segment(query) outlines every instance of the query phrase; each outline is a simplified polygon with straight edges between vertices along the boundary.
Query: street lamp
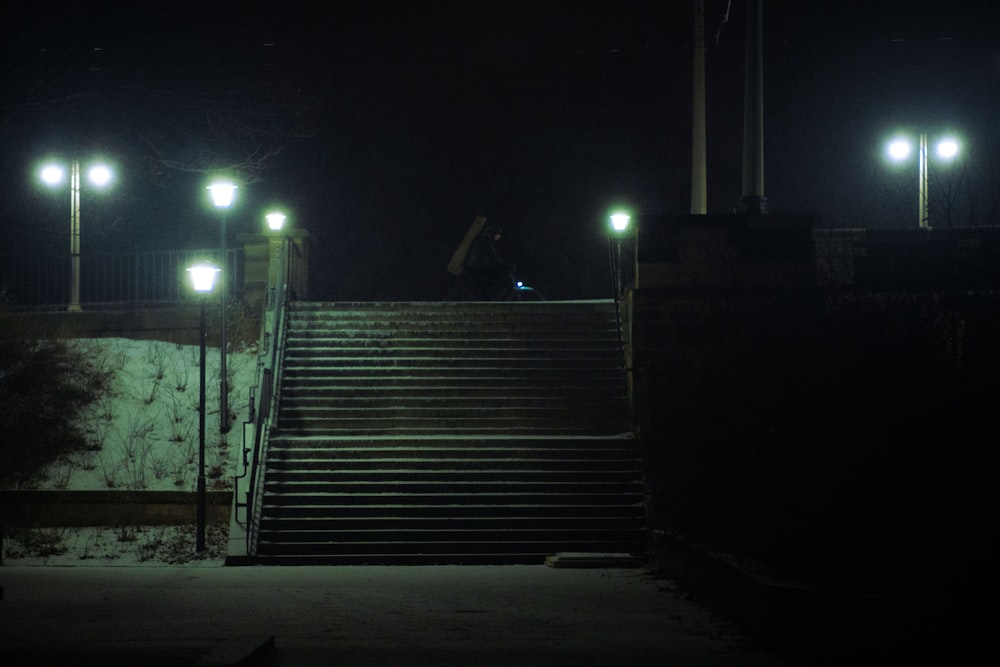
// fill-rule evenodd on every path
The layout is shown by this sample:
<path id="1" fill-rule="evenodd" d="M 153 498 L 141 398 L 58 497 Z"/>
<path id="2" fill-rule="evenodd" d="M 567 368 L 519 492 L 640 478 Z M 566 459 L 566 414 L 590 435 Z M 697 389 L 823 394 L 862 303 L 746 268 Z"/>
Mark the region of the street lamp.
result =
<path id="1" fill-rule="evenodd" d="M 200 314 L 199 337 L 200 350 L 199 377 L 199 470 L 197 482 L 197 515 L 196 552 L 205 551 L 206 507 L 205 448 L 205 417 L 206 413 L 205 382 L 206 352 L 206 296 L 213 290 L 220 268 L 204 263 L 187 268 L 192 288 L 200 295 Z"/>
<path id="2" fill-rule="evenodd" d="M 623 292 L 622 265 L 621 255 L 622 239 L 627 231 L 631 218 L 629 214 L 620 210 L 610 215 L 610 222 L 614 238 L 616 242 L 616 258 L 614 262 L 616 268 L 615 281 L 615 299 L 621 297 Z"/>
<path id="3" fill-rule="evenodd" d="M 71 268 L 70 301 L 67 310 L 71 312 L 80 312 L 80 238 L 81 234 L 80 225 L 80 193 L 81 189 L 80 166 L 79 160 L 71 160 L 70 175 L 71 207 L 71 235 L 70 242 Z M 63 166 L 53 163 L 49 163 L 42 167 L 40 174 L 41 179 L 48 185 L 53 186 L 59 185 L 65 177 L 65 172 Z M 98 187 L 102 187 L 108 184 L 112 177 L 112 172 L 107 165 L 99 163 L 93 165 L 88 171 L 89 180 Z"/>
<path id="4" fill-rule="evenodd" d="M 285 213 L 277 212 L 272 212 L 265 215 L 268 227 L 271 231 L 280 231 L 283 227 L 286 217 Z"/>
<path id="5" fill-rule="evenodd" d="M 222 280 L 221 289 L 221 309 L 220 332 L 221 341 L 220 386 L 220 430 L 223 434 L 230 430 L 228 403 L 227 356 L 228 352 L 227 317 L 227 293 L 229 289 L 228 278 L 226 249 L 227 235 L 226 231 L 227 211 L 233 202 L 237 186 L 229 182 L 219 180 L 206 188 L 211 192 L 214 206 L 222 210 L 220 240 L 221 251 L 220 260 Z"/>
<path id="6" fill-rule="evenodd" d="M 272 369 L 273 367 L 273 351 L 271 345 L 277 326 L 275 320 L 281 299 L 279 295 L 284 296 L 281 291 L 284 285 L 287 274 L 287 256 L 286 237 L 281 233 L 286 221 L 286 215 L 279 211 L 272 211 L 264 215 L 267 224 L 268 236 L 268 267 L 266 307 L 274 312 L 274 317 L 265 318 L 262 347 L 265 352 L 272 350 Z"/>
<path id="7" fill-rule="evenodd" d="M 277 292 L 282 286 L 281 282 L 286 265 L 285 248 L 285 237 L 279 235 L 285 224 L 287 217 L 284 213 L 276 211 L 265 214 L 268 229 L 271 233 L 269 264 L 269 288 L 271 292 L 270 297 L 274 299 Z"/>
<path id="8" fill-rule="evenodd" d="M 919 133 L 918 145 L 918 227 L 929 229 L 929 202 L 928 137 L 927 133 Z M 887 145 L 887 155 L 893 162 L 904 162 L 908 160 L 913 150 L 911 139 L 904 136 L 898 136 L 889 141 Z M 935 151 L 939 159 L 947 162 L 956 158 L 959 151 L 959 143 L 954 137 L 944 136 L 937 141 Z"/>

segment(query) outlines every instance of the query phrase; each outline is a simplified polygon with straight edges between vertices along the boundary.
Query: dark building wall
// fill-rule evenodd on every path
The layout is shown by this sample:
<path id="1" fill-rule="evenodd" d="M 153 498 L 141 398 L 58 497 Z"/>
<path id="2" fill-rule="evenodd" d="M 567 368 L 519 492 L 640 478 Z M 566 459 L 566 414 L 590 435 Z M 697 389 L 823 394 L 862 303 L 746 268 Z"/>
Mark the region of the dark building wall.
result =
<path id="1" fill-rule="evenodd" d="M 1000 399 L 996 380 L 1000 367 L 992 341 L 998 340 L 997 247 L 993 229 L 950 234 L 816 229 L 810 220 L 727 216 L 668 216 L 640 219 L 636 244 L 636 277 L 629 297 L 631 362 L 634 372 L 637 424 L 645 451 L 652 496 L 652 523 L 823 583 L 859 577 L 881 586 L 899 585 L 922 567 L 954 558 L 941 543 L 926 545 L 927 531 L 941 530 L 970 544 L 980 544 L 986 481 L 982 474 L 988 452 L 981 434 L 988 424 L 989 405 Z"/>

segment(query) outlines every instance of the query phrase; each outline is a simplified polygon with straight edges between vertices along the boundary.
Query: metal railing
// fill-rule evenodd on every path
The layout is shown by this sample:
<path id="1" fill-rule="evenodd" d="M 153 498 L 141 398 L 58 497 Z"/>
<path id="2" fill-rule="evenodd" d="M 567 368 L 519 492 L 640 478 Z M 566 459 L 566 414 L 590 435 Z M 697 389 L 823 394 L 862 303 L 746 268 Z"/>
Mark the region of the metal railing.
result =
<path id="1" fill-rule="evenodd" d="M 292 279 L 303 260 L 298 246 L 286 239 L 281 245 L 277 269 L 269 281 L 264 316 L 261 321 L 260 356 L 257 381 L 251 407 L 251 446 L 244 445 L 244 473 L 234 479 L 234 494 L 237 509 L 245 508 L 246 555 L 251 557 L 256 555 L 264 483 L 263 466 L 267 456 L 268 438 L 277 413 L 281 375 L 281 362 L 284 351 L 287 322 L 287 304 L 297 298 Z M 239 503 L 239 480 L 248 479 L 245 502 Z"/>
<path id="2" fill-rule="evenodd" d="M 197 260 L 219 261 L 221 250 L 209 249 L 91 253 L 80 256 L 80 302 L 83 307 L 148 306 L 180 303 L 188 292 L 185 269 Z M 19 311 L 64 309 L 71 301 L 71 263 L 68 255 L 48 254 L 0 254 L 0 305 L 9 310 Z M 243 284 L 242 250 L 234 248 L 226 251 L 230 275 L 227 284 L 228 294 L 235 297 L 238 287 Z"/>

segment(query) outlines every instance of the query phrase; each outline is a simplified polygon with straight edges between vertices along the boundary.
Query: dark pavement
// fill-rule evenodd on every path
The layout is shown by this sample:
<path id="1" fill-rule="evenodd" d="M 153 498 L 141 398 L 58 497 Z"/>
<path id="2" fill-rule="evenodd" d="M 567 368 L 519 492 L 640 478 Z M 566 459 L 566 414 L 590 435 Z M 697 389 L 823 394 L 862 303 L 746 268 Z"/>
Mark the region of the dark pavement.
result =
<path id="1" fill-rule="evenodd" d="M 542 566 L 458 567 L 232 567 L 188 566 L 78 567 L 22 566 L 0 568 L 0 663 L 5 667 L 25 665 L 178 666 L 200 665 L 343 666 L 442 666 L 619 665 L 768 667 L 793 664 L 745 638 L 726 621 L 690 599 L 669 580 L 652 576 L 640 569 L 565 569 Z"/>

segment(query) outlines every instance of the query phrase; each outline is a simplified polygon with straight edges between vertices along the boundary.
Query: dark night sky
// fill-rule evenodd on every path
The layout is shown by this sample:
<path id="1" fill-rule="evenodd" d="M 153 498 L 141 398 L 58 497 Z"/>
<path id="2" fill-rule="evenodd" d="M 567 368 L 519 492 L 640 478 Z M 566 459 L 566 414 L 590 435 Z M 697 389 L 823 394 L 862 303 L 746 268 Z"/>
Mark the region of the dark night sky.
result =
<path id="1" fill-rule="evenodd" d="M 233 234 L 259 230 L 265 206 L 278 202 L 315 237 L 314 296 L 333 299 L 438 299 L 444 294 L 444 264 L 478 212 L 506 228 L 504 253 L 551 298 L 604 297 L 609 283 L 604 227 L 607 210 L 620 202 L 638 213 L 686 213 L 690 206 L 691 1 L 622 0 L 586 2 L 383 2 L 89 2 L 33 4 L 32 16 L 8 5 L 2 11 L 5 26 L 0 221 L 13 251 L 63 247 L 68 205 L 32 185 L 33 161 L 50 152 L 110 155 L 118 165 L 119 179 L 108 194 L 84 193 L 84 249 L 203 247 L 215 243 L 215 218 L 202 193 L 209 174 L 226 167 L 245 181 L 229 223 Z M 916 167 L 889 169 L 879 157 L 884 137 L 896 127 L 956 128 L 966 143 L 960 167 L 933 172 L 932 193 L 950 193 L 957 223 L 998 222 L 989 202 L 1000 184 L 1000 41 L 995 37 L 1000 11 L 985 4 L 921 0 L 881 2 L 765 0 L 765 191 L 773 214 L 807 213 L 833 226 L 906 227 L 916 218 Z M 735 0 L 724 25 L 725 0 L 706 0 L 709 212 L 728 214 L 741 196 L 744 0 Z"/>

